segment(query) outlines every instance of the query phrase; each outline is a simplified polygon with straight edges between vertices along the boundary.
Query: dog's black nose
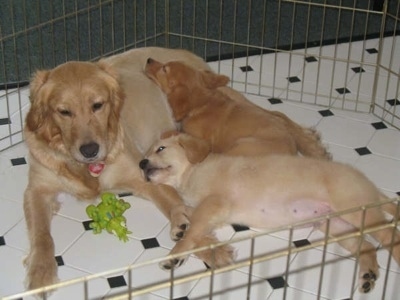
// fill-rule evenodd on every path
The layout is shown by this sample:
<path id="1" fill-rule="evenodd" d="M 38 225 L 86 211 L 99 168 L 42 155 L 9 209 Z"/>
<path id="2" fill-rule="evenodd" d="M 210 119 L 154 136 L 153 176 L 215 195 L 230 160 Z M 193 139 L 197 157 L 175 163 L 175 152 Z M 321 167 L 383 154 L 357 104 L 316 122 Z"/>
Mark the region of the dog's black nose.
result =
<path id="1" fill-rule="evenodd" d="M 154 60 L 152 58 L 148 58 L 147 60 L 147 64 L 149 64 L 153 63 Z"/>
<path id="2" fill-rule="evenodd" d="M 81 146 L 79 150 L 80 150 L 81 154 L 86 158 L 92 158 L 96 156 L 98 154 L 99 150 L 99 145 L 96 143 L 92 142 Z"/>
<path id="3" fill-rule="evenodd" d="M 149 160 L 148 159 L 144 159 L 140 161 L 139 166 L 142 170 L 144 170 L 148 164 L 149 162 Z"/>

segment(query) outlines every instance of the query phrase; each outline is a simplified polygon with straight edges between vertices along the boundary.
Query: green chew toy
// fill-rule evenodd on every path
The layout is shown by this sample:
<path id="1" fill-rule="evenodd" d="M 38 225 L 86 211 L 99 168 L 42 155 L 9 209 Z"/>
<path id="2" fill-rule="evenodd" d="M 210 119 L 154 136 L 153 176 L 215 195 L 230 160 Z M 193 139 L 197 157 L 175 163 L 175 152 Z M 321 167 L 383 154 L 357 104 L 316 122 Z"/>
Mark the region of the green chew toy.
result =
<path id="1" fill-rule="evenodd" d="M 86 210 L 87 215 L 93 220 L 88 226 L 93 229 L 93 234 L 99 234 L 104 229 L 113 234 L 117 236 L 120 240 L 126 242 L 128 240 L 127 234 L 133 233 L 127 229 L 126 224 L 126 219 L 123 215 L 124 212 L 132 206 L 125 201 L 117 198 L 115 194 L 109 193 L 103 193 L 101 196 L 101 202 L 97 206 L 92 204 L 87 207 Z"/>

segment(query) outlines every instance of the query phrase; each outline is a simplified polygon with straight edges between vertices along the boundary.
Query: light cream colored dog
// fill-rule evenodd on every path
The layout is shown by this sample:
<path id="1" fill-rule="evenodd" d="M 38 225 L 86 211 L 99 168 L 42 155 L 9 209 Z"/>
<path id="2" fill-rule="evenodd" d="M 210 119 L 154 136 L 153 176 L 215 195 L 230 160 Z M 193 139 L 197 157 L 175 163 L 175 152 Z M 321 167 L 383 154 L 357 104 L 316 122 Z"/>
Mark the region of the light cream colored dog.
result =
<path id="1" fill-rule="evenodd" d="M 50 70 L 37 71 L 32 79 L 30 87 L 31 106 L 26 119 L 25 136 L 30 155 L 29 183 L 26 189 L 24 199 L 24 209 L 30 245 L 30 249 L 25 262 L 27 270 L 26 283 L 28 289 L 37 288 L 57 282 L 57 268 L 55 258 L 55 247 L 51 233 L 51 221 L 53 213 L 58 209 L 57 196 L 61 193 L 67 193 L 83 200 L 93 200 L 103 191 L 109 190 L 126 191 L 153 201 L 171 222 L 171 237 L 176 240 L 183 236 L 183 232 L 189 223 L 187 210 L 176 191 L 168 186 L 156 186 L 145 181 L 138 166 L 143 154 L 160 134 L 166 130 L 177 129 L 164 93 L 143 73 L 148 57 L 155 57 L 164 62 L 175 59 L 183 60 L 198 69 L 208 69 L 207 65 L 202 59 L 187 51 L 156 48 L 143 48 L 130 51 L 96 62 L 68 62 Z M 226 87 L 223 91 L 235 96 L 238 101 L 245 101 L 240 94 Z M 221 256 L 231 258 L 231 248 L 221 249 Z M 210 235 L 209 239 L 215 241 L 214 237 Z M 202 259 L 207 260 L 207 252 Z"/>
<path id="2" fill-rule="evenodd" d="M 176 254 L 198 247 L 203 238 L 221 224 L 242 224 L 252 227 L 269 229 L 373 203 L 380 203 L 389 200 L 362 173 L 347 165 L 318 159 L 281 155 L 274 155 L 258 157 L 236 157 L 217 154 L 209 154 L 210 148 L 207 142 L 182 133 L 174 133 L 161 139 L 148 151 L 146 158 L 139 164 L 146 178 L 153 183 L 170 185 L 176 189 L 187 204 L 195 208 L 191 218 L 191 224 L 184 238 L 178 242 L 170 254 Z M 372 289 L 378 274 L 378 267 L 375 248 L 364 239 L 361 245 L 359 258 L 360 268 L 359 274 L 360 291 L 367 292 Z M 333 236 L 354 231 L 362 227 L 362 212 L 358 212 L 332 218 L 329 227 L 329 233 Z M 396 262 L 400 264 L 400 233 L 388 228 L 371 234 L 385 247 L 390 247 L 393 233 L 394 245 L 391 251 Z M 375 207 L 367 210 L 364 221 L 365 227 L 388 223 L 381 208 Z M 359 242 L 357 238 L 341 241 L 342 246 L 349 250 L 353 255 L 357 254 Z M 181 265 L 186 257 L 179 257 L 179 259 L 167 261 L 163 266 L 168 269 Z M 395 204 L 391 203 L 384 206 L 392 215 L 397 213 Z M 321 222 L 312 224 L 324 231 L 326 224 Z M 215 266 L 221 266 L 225 263 L 215 260 Z"/>

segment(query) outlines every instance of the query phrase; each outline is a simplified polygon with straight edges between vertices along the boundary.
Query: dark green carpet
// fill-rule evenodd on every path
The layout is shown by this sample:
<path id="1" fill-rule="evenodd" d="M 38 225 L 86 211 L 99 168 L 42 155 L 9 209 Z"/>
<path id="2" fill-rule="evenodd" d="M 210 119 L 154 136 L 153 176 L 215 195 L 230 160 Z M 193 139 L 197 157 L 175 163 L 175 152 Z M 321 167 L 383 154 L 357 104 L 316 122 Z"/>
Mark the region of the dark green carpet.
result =
<path id="1" fill-rule="evenodd" d="M 105 55 L 115 54 L 131 48 L 154 45 L 188 49 L 209 60 L 255 54 L 260 54 L 263 46 L 263 52 L 282 49 L 293 49 L 359 40 L 379 36 L 382 22 L 382 15 L 356 10 L 360 9 L 381 9 L 382 1 L 350 0 L 310 0 L 310 4 L 302 4 L 273 0 L 239 0 L 235 1 L 199 0 L 170 0 L 167 8 L 168 16 L 166 19 L 166 0 L 117 0 L 113 1 L 91 0 L 82 1 L 68 0 L 2 0 L 0 7 L 0 87 L 4 88 L 28 81 L 33 71 L 39 68 L 50 68 L 69 60 L 93 60 Z M 392 18 L 387 18 L 384 31 L 388 34 L 400 31 Z M 399 15 L 397 0 L 390 0 L 388 9 L 394 16 Z M 341 3 L 343 9 L 327 6 Z M 326 8 L 319 4 L 327 4 Z M 240 45 L 253 45 L 248 47 Z"/>

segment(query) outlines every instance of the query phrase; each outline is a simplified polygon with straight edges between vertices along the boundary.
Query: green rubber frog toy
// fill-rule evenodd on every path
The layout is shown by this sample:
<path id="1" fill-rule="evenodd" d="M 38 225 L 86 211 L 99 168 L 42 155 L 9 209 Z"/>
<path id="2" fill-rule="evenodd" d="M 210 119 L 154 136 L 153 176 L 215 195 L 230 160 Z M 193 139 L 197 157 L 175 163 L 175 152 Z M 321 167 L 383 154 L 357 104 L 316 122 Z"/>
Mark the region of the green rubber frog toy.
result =
<path id="1" fill-rule="evenodd" d="M 103 193 L 101 196 L 101 202 L 96 206 L 92 204 L 87 207 L 86 210 L 87 215 L 93 220 L 88 226 L 93 229 L 93 233 L 97 234 L 101 233 L 103 229 L 110 233 L 116 235 L 120 240 L 126 242 L 128 240 L 127 234 L 133 233 L 127 229 L 126 224 L 126 219 L 123 215 L 124 212 L 132 206 L 129 203 L 121 199 L 118 199 L 115 194 L 109 193 Z"/>

